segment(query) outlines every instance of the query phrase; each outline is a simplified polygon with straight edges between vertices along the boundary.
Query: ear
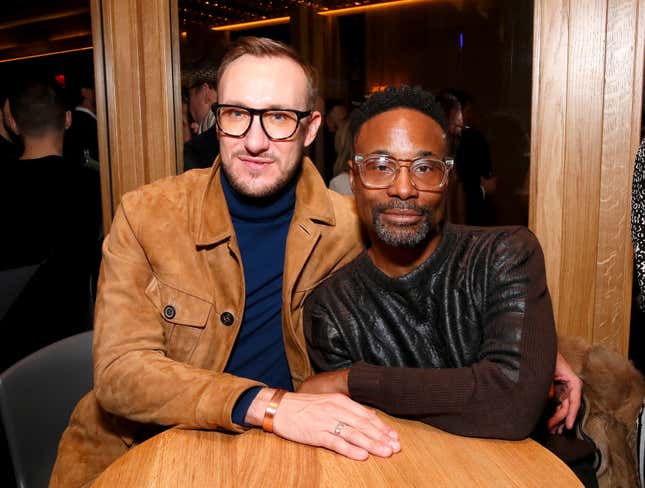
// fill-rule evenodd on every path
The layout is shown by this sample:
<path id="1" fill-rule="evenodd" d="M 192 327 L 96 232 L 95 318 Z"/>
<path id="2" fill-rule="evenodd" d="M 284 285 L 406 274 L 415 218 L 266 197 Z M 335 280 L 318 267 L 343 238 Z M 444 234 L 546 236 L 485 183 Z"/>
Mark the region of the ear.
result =
<path id="1" fill-rule="evenodd" d="M 65 112 L 65 128 L 67 131 L 72 124 L 72 117 L 71 110 L 70 112 L 69 110 Z"/>
<path id="2" fill-rule="evenodd" d="M 322 118 L 321 113 L 317 111 L 313 111 L 310 116 L 310 120 L 306 130 L 307 131 L 305 135 L 304 146 L 308 147 L 314 140 L 321 124 Z"/>
<path id="3" fill-rule="evenodd" d="M 8 100 L 7 102 L 6 109 L 4 113 L 5 119 L 5 121 L 10 130 L 16 135 L 20 135 L 20 130 L 12 114 L 10 106 Z"/>
<path id="4" fill-rule="evenodd" d="M 352 159 L 348 159 L 349 172 L 348 170 L 350 186 L 353 192 L 355 191 L 354 170 L 354 164 Z"/>

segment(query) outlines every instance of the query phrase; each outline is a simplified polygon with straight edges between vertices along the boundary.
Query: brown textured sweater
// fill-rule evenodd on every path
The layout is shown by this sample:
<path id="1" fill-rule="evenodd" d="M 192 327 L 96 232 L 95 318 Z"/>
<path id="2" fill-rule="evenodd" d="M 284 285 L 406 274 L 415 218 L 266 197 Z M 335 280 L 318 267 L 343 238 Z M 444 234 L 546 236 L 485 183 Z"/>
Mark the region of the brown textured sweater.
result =
<path id="1" fill-rule="evenodd" d="M 349 388 L 351 397 L 360 402 L 370 404 L 391 414 L 417 419 L 459 435 L 514 439 L 525 438 L 531 433 L 543 410 L 553 375 L 556 351 L 556 337 L 551 303 L 546 284 L 542 251 L 534 235 L 523 227 L 477 228 L 446 224 L 439 247 L 425 263 L 405 276 L 393 278 L 381 273 L 365 252 L 318 287 L 306 302 L 304 323 L 310 356 L 316 370 L 323 371 L 350 367 Z"/>

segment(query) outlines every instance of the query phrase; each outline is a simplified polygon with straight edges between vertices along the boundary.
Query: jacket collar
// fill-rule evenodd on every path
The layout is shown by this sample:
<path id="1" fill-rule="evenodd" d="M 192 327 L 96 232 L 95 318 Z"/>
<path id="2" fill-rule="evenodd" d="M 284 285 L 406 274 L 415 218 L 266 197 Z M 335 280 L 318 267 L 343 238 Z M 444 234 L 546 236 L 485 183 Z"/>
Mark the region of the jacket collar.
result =
<path id="1" fill-rule="evenodd" d="M 232 223 L 219 176 L 221 163 L 219 155 L 213 165 L 209 177 L 208 183 L 202 194 L 198 211 L 198 229 L 196 237 L 196 246 L 205 246 L 217 244 L 230 238 L 234 232 Z M 335 226 L 335 218 L 332 204 L 326 187 L 318 171 L 309 158 L 303 157 L 302 167 L 296 189 L 296 204 L 293 220 L 305 219 Z"/>

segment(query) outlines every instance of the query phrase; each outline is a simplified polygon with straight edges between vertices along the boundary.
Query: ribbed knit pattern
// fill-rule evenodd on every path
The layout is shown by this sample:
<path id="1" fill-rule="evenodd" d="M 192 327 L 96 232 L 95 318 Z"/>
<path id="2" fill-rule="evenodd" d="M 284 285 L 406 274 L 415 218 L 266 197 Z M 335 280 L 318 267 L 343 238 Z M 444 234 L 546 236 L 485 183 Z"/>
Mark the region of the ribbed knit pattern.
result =
<path id="1" fill-rule="evenodd" d="M 382 273 L 365 253 L 337 273 L 314 292 L 305 305 L 305 330 L 311 359 L 317 370 L 332 370 L 351 366 L 348 388 L 353 399 L 373 405 L 391 414 L 412 417 L 461 435 L 508 438 L 522 438 L 529 435 L 542 412 L 553 375 L 556 350 L 554 319 L 545 280 L 543 255 L 535 237 L 526 229 L 517 227 L 490 229 L 446 225 L 440 245 L 427 261 L 406 276 L 393 278 Z"/>

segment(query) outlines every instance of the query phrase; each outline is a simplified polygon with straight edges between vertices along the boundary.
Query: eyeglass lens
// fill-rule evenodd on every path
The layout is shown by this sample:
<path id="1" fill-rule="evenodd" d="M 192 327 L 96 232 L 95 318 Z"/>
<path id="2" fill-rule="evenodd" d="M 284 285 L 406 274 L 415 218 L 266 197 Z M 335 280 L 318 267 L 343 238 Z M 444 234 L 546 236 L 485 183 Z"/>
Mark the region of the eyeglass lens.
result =
<path id="1" fill-rule="evenodd" d="M 362 175 L 366 184 L 375 186 L 388 187 L 394 183 L 400 170 L 400 164 L 395 160 L 390 158 L 377 157 L 373 158 L 367 158 L 362 165 Z M 444 176 L 446 171 L 446 166 L 442 161 L 433 159 L 417 159 L 408 166 L 410 175 L 417 189 L 435 189 L 440 187 L 444 180 Z"/>
<path id="2" fill-rule="evenodd" d="M 296 113 L 286 110 L 267 110 L 261 112 L 261 124 L 268 137 L 274 139 L 283 139 L 288 138 L 294 134 L 297 128 L 299 120 Z M 217 113 L 220 129 L 227 134 L 233 136 L 240 136 L 246 133 L 252 123 L 253 116 L 250 111 L 239 107 L 219 107 Z"/>

